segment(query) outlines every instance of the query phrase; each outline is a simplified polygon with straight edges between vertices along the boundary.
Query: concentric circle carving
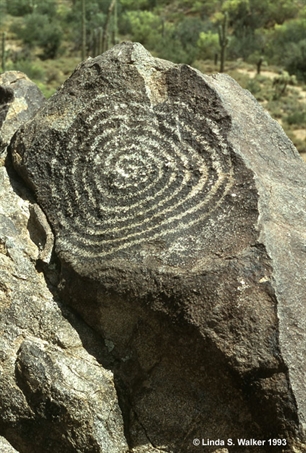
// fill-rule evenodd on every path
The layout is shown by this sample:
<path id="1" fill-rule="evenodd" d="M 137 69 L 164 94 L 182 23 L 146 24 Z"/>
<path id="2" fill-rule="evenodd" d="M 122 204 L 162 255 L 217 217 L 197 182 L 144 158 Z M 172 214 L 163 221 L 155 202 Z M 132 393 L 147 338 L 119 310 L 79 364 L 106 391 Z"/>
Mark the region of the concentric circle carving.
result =
<path id="1" fill-rule="evenodd" d="M 62 246 L 69 248 L 71 243 L 81 250 L 82 257 L 93 256 L 110 257 L 121 251 L 137 247 L 147 241 L 163 239 L 172 240 L 202 223 L 221 203 L 233 184 L 233 171 L 227 145 L 217 124 L 210 119 L 193 111 L 190 105 L 178 101 L 153 107 L 149 104 L 117 102 L 108 94 L 101 94 L 89 102 L 87 109 L 90 114 L 83 118 L 83 130 L 89 131 L 80 142 L 78 135 L 79 131 L 75 128 L 69 140 L 70 151 L 63 149 L 60 142 L 56 144 L 50 166 L 53 198 L 57 203 L 58 221 L 63 231 L 69 231 L 69 235 L 59 236 Z"/>
<path id="2" fill-rule="evenodd" d="M 121 71 L 103 75 L 103 82 L 91 87 L 87 76 L 80 80 L 71 79 L 64 89 L 31 125 L 32 132 L 25 135 L 24 152 L 13 150 L 13 155 L 23 154 L 18 168 L 35 189 L 38 201 L 46 213 L 55 233 L 57 250 L 69 256 L 81 256 L 85 259 L 98 258 L 105 260 L 125 258 L 139 262 L 149 245 L 151 254 L 170 266 L 195 255 L 202 256 L 210 235 L 215 236 L 214 228 L 203 228 L 212 220 L 214 213 L 227 209 L 224 200 L 235 183 L 234 169 L 226 137 L 229 120 L 217 96 L 193 70 L 174 69 L 160 79 L 164 85 L 156 98 L 159 102 L 152 102 L 153 78 L 148 82 L 136 68 L 128 66 Z M 80 97 L 70 90 L 69 84 L 80 88 Z"/>

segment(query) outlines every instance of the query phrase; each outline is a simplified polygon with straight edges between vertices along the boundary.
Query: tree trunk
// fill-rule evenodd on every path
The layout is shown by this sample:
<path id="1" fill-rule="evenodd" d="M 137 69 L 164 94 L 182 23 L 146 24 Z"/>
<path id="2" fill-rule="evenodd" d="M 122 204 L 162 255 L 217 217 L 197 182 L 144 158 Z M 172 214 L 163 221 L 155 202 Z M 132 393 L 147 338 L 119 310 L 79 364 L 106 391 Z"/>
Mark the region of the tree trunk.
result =
<path id="1" fill-rule="evenodd" d="M 220 71 L 218 72 L 222 73 L 224 72 L 225 62 L 225 57 L 226 47 L 224 46 L 221 47 L 220 62 Z"/>
<path id="2" fill-rule="evenodd" d="M 81 50 L 82 60 L 85 60 L 86 56 L 86 7 L 85 2 L 86 4 L 86 0 L 81 0 L 82 14 L 82 48 Z"/>
<path id="3" fill-rule="evenodd" d="M 260 75 L 261 69 L 262 64 L 264 60 L 263 57 L 260 57 L 258 61 L 256 67 L 257 65 L 257 75 Z"/>
<path id="4" fill-rule="evenodd" d="M 2 71 L 5 72 L 6 70 L 6 38 L 6 32 L 3 32 L 2 35 Z"/>
<path id="5" fill-rule="evenodd" d="M 116 2 L 116 0 L 112 0 L 109 7 L 106 20 L 104 27 L 102 43 L 102 52 L 106 51 L 108 47 L 108 29 L 111 16 L 113 10 Z"/>

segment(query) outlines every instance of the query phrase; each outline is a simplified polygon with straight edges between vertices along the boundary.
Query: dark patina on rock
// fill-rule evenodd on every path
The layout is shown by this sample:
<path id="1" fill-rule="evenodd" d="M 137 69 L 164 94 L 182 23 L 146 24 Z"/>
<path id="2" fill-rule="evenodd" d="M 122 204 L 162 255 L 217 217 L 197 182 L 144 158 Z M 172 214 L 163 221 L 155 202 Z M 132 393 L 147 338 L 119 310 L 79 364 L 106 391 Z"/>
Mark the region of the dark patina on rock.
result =
<path id="1" fill-rule="evenodd" d="M 305 304 L 304 242 L 306 219 L 306 170 L 298 154 L 279 126 L 263 110 L 251 96 L 226 75 L 206 76 L 186 65 L 177 65 L 151 57 L 140 44 L 122 43 L 103 55 L 83 62 L 33 120 L 20 129 L 10 145 L 14 166 L 35 193 L 37 202 L 45 212 L 55 235 L 55 251 L 61 263 L 61 294 L 103 337 L 110 350 L 130 446 L 135 451 L 194 451 L 192 438 L 263 438 L 276 437 L 293 442 L 301 436 L 306 414 L 305 393 L 305 317 L 302 308 Z M 253 447 L 252 452 L 268 452 L 270 447 Z M 248 452 L 247 448 L 232 446 L 229 451 Z M 208 445 L 203 451 L 214 451 Z M 275 453 L 285 447 L 275 447 Z"/>

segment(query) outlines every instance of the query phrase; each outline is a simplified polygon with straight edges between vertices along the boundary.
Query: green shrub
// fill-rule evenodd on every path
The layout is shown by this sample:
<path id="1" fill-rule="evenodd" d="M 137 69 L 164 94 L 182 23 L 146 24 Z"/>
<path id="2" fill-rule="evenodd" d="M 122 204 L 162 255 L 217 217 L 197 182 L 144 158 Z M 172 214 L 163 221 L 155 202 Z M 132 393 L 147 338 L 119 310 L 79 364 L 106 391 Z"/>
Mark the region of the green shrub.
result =
<path id="1" fill-rule="evenodd" d="M 56 91 L 57 90 L 53 87 L 50 87 L 45 84 L 42 82 L 36 81 L 36 83 L 38 87 L 46 98 L 48 98 L 52 96 Z"/>
<path id="2" fill-rule="evenodd" d="M 25 16 L 23 27 L 18 26 L 12 27 L 12 31 L 15 32 L 19 39 L 22 39 L 24 43 L 31 47 L 37 46 L 43 49 L 42 58 L 50 58 L 52 59 L 56 57 L 60 48 L 62 40 L 63 32 L 59 23 L 55 20 L 50 19 L 48 15 L 35 13 Z"/>
<path id="3" fill-rule="evenodd" d="M 220 48 L 219 47 L 219 40 L 218 33 L 214 33 L 211 31 L 207 31 L 209 32 L 200 32 L 198 42 L 197 40 L 197 44 L 199 51 L 199 55 L 201 59 L 214 59 L 216 53 L 219 53 Z"/>
<path id="4" fill-rule="evenodd" d="M 259 82 L 256 79 L 252 78 L 248 81 L 246 88 L 246 89 L 250 91 L 254 96 L 259 94 L 261 91 L 261 86 Z"/>
<path id="5" fill-rule="evenodd" d="M 31 0 L 11 0 L 6 2 L 6 5 L 8 14 L 15 16 L 23 16 L 27 14 L 29 14 L 33 12 L 33 1 Z"/>
<path id="6" fill-rule="evenodd" d="M 277 100 L 272 99 L 267 103 L 266 107 L 272 117 L 278 119 L 282 118 L 284 114 L 283 109 L 282 103 Z"/>
<path id="7" fill-rule="evenodd" d="M 121 0 L 120 2 L 121 4 L 124 9 L 137 10 L 149 10 L 156 6 L 157 1 L 155 0 Z"/>
<path id="8" fill-rule="evenodd" d="M 18 62 L 9 65 L 9 70 L 16 70 L 24 73 L 32 80 L 43 80 L 45 76 L 45 72 L 44 71 L 41 67 L 34 63 L 28 60 L 19 60 Z"/>
<path id="9" fill-rule="evenodd" d="M 111 0 L 86 0 L 86 7 L 85 11 L 86 15 L 86 39 L 88 50 L 93 46 L 93 31 L 101 27 L 104 27 L 108 10 Z M 60 14 L 63 18 L 65 25 L 65 39 L 72 42 L 75 50 L 80 50 L 82 45 L 82 34 L 80 29 L 82 20 L 82 15 L 81 0 L 74 0 L 71 8 L 64 10 L 60 8 Z M 122 8 L 121 1 L 117 0 L 117 4 L 118 16 L 121 23 L 122 13 L 121 15 Z M 110 36 L 112 33 L 112 27 L 113 25 L 112 20 L 109 29 Z"/>
<path id="10" fill-rule="evenodd" d="M 28 0 L 10 0 L 6 2 L 6 6 L 8 14 L 15 16 L 24 16 L 31 13 L 46 14 L 50 17 L 56 16 L 56 4 L 55 0 L 43 0 L 38 1 Z"/>
<path id="11" fill-rule="evenodd" d="M 235 35 L 232 35 L 229 43 L 228 54 L 229 58 L 233 59 L 242 58 L 246 60 L 255 52 L 263 47 L 263 38 L 262 34 L 257 33 L 253 30 L 248 28 L 249 27 L 245 27 L 241 30 L 237 30 Z"/>
<path id="12" fill-rule="evenodd" d="M 191 64 L 193 60 L 193 53 L 188 53 L 188 49 L 184 49 L 180 42 L 176 40 L 173 36 L 171 36 L 164 40 L 160 39 L 155 43 L 155 49 L 159 57 L 164 59 L 169 60 L 175 63 L 182 63 Z"/>
<path id="13" fill-rule="evenodd" d="M 306 81 L 306 38 L 305 40 L 306 32 L 306 19 L 296 19 L 288 21 L 281 25 L 276 25 L 275 28 L 268 33 L 269 36 L 265 50 L 269 62 L 283 66 L 290 74 L 294 74 Z"/>
<path id="14" fill-rule="evenodd" d="M 160 17 L 149 11 L 127 11 L 123 16 L 120 22 L 120 29 L 121 33 L 130 35 L 133 41 L 136 41 L 152 49 L 156 41 L 161 37 L 162 33 L 162 21 Z"/>
<path id="15" fill-rule="evenodd" d="M 299 109 L 292 112 L 292 113 L 285 117 L 285 121 L 290 125 L 296 125 L 300 126 L 305 125 L 306 127 L 306 111 L 304 110 Z"/>
<path id="16" fill-rule="evenodd" d="M 294 74 L 301 80 L 306 81 L 306 38 L 296 43 L 292 42 L 287 45 L 285 53 L 283 62 L 285 67 L 290 74 Z"/>

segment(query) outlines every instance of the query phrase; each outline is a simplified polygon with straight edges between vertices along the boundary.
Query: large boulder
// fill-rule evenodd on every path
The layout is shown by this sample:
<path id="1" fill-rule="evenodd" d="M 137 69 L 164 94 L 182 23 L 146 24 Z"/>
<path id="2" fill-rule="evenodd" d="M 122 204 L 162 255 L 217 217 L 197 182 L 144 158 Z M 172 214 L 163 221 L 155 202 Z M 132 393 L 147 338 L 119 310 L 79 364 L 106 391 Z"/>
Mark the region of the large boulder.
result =
<path id="1" fill-rule="evenodd" d="M 305 278 L 306 169 L 297 152 L 278 124 L 269 117 L 251 95 L 226 75 L 206 76 L 186 65 L 177 65 L 153 58 L 140 44 L 123 43 L 102 55 L 84 62 L 30 122 L 20 129 L 11 143 L 11 154 L 14 166 L 32 192 L 47 217 L 55 237 L 55 253 L 60 264 L 59 293 L 104 340 L 109 350 L 130 448 L 136 452 L 170 451 L 175 453 L 197 451 L 197 439 L 202 439 L 202 451 L 211 452 L 223 447 L 231 452 L 292 452 L 304 437 L 306 406 Z M 262 439 L 262 444 L 245 443 L 241 448 L 236 439 Z M 269 444 L 269 439 L 277 439 L 276 447 Z M 25 344 L 25 356 L 32 350 Z M 35 343 L 33 351 L 43 346 Z"/>

